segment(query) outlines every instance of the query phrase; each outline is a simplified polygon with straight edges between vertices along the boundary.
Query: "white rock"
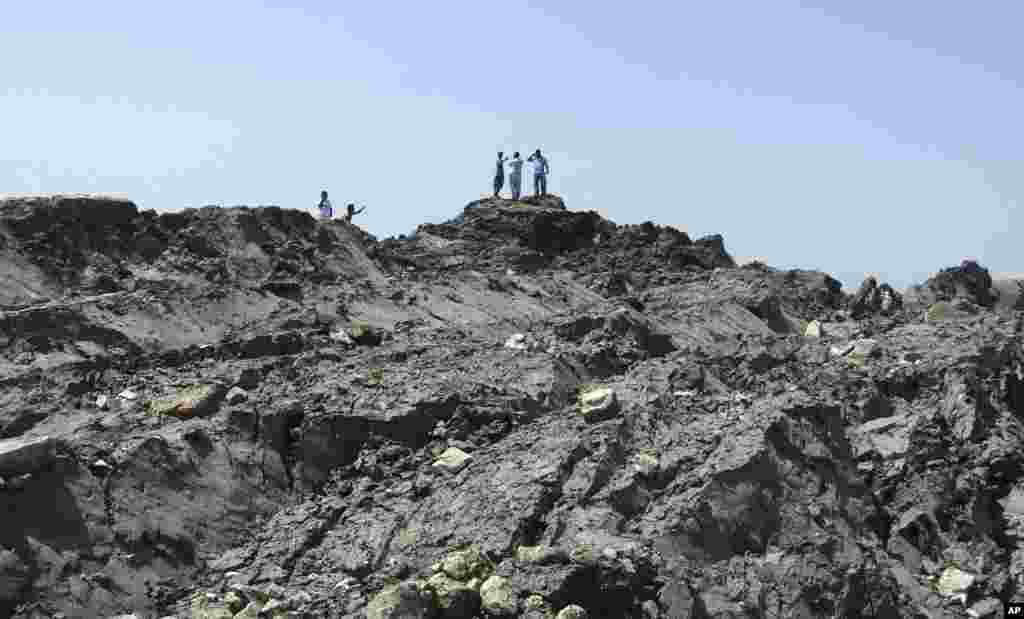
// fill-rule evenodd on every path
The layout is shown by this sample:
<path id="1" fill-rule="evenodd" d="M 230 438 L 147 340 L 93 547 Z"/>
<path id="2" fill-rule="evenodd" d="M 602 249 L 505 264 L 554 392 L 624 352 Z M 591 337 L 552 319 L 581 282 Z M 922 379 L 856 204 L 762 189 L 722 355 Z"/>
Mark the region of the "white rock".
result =
<path id="1" fill-rule="evenodd" d="M 854 350 L 854 345 L 849 343 L 838 346 L 834 346 L 830 347 L 830 352 L 832 356 L 837 357 L 841 357 L 845 356 Z"/>
<path id="2" fill-rule="evenodd" d="M 96 405 L 100 410 L 104 410 L 108 409 L 109 405 L 109 397 L 105 394 L 98 396 L 96 401 Z"/>
<path id="3" fill-rule="evenodd" d="M 455 447 L 450 447 L 445 450 L 433 464 L 434 467 L 438 467 L 451 472 L 457 472 L 467 465 L 472 456 L 461 450 Z"/>
<path id="4" fill-rule="evenodd" d="M 507 348 L 515 350 L 525 350 L 529 347 L 526 342 L 526 336 L 521 333 L 517 333 L 510 336 L 506 341 L 504 345 Z"/>
<path id="5" fill-rule="evenodd" d="M 821 323 L 817 320 L 811 320 L 807 325 L 803 334 L 807 337 L 818 338 L 822 337 L 822 328 Z"/>
<path id="6" fill-rule="evenodd" d="M 350 347 L 355 345 L 355 342 L 349 333 L 346 330 L 342 329 L 329 334 L 331 340 L 339 344 Z"/>
<path id="7" fill-rule="evenodd" d="M 138 394 L 130 389 L 127 389 L 118 394 L 118 397 L 122 399 L 131 401 L 138 398 Z"/>

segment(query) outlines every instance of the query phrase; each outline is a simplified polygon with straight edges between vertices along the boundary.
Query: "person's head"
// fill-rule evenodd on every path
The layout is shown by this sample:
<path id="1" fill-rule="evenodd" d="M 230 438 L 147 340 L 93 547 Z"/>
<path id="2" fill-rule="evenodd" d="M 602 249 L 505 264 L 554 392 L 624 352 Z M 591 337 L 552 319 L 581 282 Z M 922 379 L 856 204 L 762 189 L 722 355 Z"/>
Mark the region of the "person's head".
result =
<path id="1" fill-rule="evenodd" d="M 346 208 L 347 208 L 348 211 L 354 211 L 354 203 L 349 203 Z"/>
<path id="2" fill-rule="evenodd" d="M 539 148 L 537 148 L 534 155 L 541 156 L 541 149 Z"/>
<path id="3" fill-rule="evenodd" d="M 520 154 L 519 152 L 515 152 L 513 158 L 517 159 L 520 158 Z"/>
<path id="4" fill-rule="evenodd" d="M 503 152 L 499 151 L 497 154 L 497 158 L 502 158 L 503 154 Z"/>
<path id="5" fill-rule="evenodd" d="M 320 194 L 321 195 L 321 199 L 327 199 L 328 195 L 328 193 L 326 190 L 322 190 Z"/>

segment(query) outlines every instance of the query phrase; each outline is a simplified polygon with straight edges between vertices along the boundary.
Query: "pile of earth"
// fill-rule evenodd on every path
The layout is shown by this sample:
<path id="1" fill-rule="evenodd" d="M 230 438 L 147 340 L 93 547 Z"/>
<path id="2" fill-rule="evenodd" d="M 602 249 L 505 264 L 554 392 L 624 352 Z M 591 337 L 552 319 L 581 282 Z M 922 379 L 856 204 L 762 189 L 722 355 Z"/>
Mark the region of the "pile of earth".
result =
<path id="1" fill-rule="evenodd" d="M 561 200 L 477 202 L 451 223 L 421 226 L 412 237 L 378 241 L 351 225 L 277 207 L 191 209 L 176 213 L 141 212 L 130 202 L 91 195 L 0 201 L 0 505 L 0 616 L 183 618 L 333 617 L 410 618 L 998 617 L 1005 601 L 1024 598 L 1024 372 L 1019 303 L 992 302 L 993 285 L 978 264 L 944 270 L 904 297 L 871 279 L 850 297 L 826 273 L 734 265 L 720 235 L 694 240 L 672 227 L 616 225 L 591 212 L 570 211 Z"/>

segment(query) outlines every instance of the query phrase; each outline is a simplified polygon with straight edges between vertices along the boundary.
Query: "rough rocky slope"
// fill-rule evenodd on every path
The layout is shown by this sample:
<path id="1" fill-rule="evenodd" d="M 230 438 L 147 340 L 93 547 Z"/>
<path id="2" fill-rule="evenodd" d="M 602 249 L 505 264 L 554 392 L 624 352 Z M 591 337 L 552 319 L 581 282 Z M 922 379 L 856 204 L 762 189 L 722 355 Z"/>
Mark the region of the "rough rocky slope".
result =
<path id="1" fill-rule="evenodd" d="M 157 215 L 126 202 L 83 195 L 0 202 L 0 591 L 0 617 L 340 617 L 403 618 L 998 617 L 1004 601 L 1024 598 L 1024 360 L 1019 302 L 999 301 L 985 270 L 970 263 L 942 271 L 904 298 L 872 279 L 850 298 L 825 273 L 733 265 L 720 236 L 692 240 L 672 227 L 616 225 L 592 213 L 567 210 L 560 200 L 473 203 L 451 223 L 421 226 L 413 237 L 378 241 L 354 227 L 279 208 L 209 208 Z"/>

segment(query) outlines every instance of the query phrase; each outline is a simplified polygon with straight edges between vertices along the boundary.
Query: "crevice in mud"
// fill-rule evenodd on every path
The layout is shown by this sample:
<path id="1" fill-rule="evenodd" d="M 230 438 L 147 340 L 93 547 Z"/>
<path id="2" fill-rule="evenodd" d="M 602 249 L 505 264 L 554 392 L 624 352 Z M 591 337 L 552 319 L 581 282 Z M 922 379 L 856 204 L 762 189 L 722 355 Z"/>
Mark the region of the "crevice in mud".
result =
<path id="1" fill-rule="evenodd" d="M 326 516 L 319 524 L 313 534 L 305 537 L 301 546 L 292 551 L 283 563 L 282 567 L 288 574 L 289 579 L 300 559 L 308 552 L 318 547 L 322 542 L 324 538 L 337 524 L 348 508 L 344 505 L 336 504 L 330 504 L 330 510 Z"/>
<path id="2" fill-rule="evenodd" d="M 282 459 L 284 473 L 289 491 L 294 490 L 296 486 L 293 468 L 300 459 L 298 453 L 300 446 L 296 434 L 304 419 L 304 412 L 300 409 L 293 409 L 286 412 L 280 439 L 280 446 L 279 453 Z"/>
<path id="3" fill-rule="evenodd" d="M 126 539 L 122 534 L 118 534 L 116 538 L 122 547 L 135 556 L 134 561 L 140 564 L 148 564 L 159 558 L 178 566 L 195 565 L 198 555 L 195 543 L 190 539 L 168 536 L 159 531 L 143 530 L 135 539 Z"/>
<path id="4" fill-rule="evenodd" d="M 542 537 L 546 525 L 544 521 L 547 516 L 553 509 L 562 495 L 563 486 L 571 476 L 577 464 L 590 454 L 589 450 L 583 445 L 579 443 L 570 453 L 567 458 L 560 466 L 554 480 L 547 483 L 543 495 L 539 498 L 536 506 L 532 513 L 520 521 L 516 530 L 511 537 L 509 545 L 503 550 L 503 555 L 510 555 L 517 546 L 535 546 Z"/>

